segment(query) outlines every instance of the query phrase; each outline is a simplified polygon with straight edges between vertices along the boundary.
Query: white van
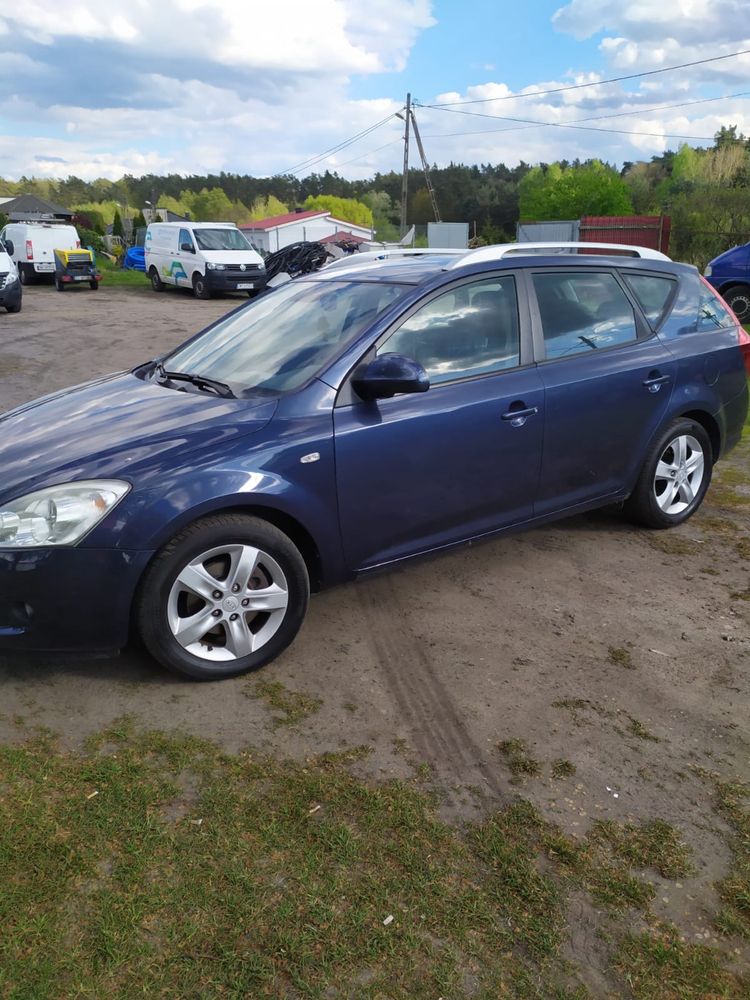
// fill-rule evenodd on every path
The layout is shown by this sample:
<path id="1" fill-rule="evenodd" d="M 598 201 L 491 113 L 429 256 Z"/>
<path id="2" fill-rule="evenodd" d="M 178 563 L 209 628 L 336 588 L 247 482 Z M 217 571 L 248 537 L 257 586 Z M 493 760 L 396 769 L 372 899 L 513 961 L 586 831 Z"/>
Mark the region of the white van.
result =
<path id="1" fill-rule="evenodd" d="M 12 256 L 14 248 L 11 240 L 6 245 L 0 238 L 0 306 L 4 306 L 9 313 L 17 313 L 21 311 L 22 303 L 22 289 L 17 268 Z"/>
<path id="2" fill-rule="evenodd" d="M 196 298 L 207 299 L 216 291 L 246 291 L 251 297 L 264 288 L 267 282 L 264 261 L 242 232 L 232 223 L 187 222 L 153 223 L 148 226 L 145 239 L 145 266 L 154 291 L 162 291 L 167 284 L 191 288 Z"/>
<path id="3" fill-rule="evenodd" d="M 47 275 L 52 277 L 55 269 L 54 249 L 80 249 L 80 238 L 74 225 L 52 222 L 9 222 L 0 233 L 0 240 L 12 242 L 14 250 L 12 255 L 18 268 L 21 282 L 27 284 L 38 276 Z"/>

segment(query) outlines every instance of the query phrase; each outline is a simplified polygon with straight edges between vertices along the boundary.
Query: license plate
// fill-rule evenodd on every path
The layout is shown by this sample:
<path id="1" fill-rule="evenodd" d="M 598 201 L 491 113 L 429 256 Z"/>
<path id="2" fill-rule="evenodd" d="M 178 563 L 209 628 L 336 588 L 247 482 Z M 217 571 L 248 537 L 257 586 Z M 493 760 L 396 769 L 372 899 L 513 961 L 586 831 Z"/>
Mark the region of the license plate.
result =
<path id="1" fill-rule="evenodd" d="M 90 281 L 91 279 L 90 277 L 86 276 L 74 276 L 74 280 L 77 281 Z"/>
<path id="2" fill-rule="evenodd" d="M 35 271 L 50 271 L 54 270 L 54 263 L 40 263 L 34 265 Z"/>
<path id="3" fill-rule="evenodd" d="M 239 290 L 243 290 L 252 289 L 256 286 L 254 282 L 247 282 L 243 283 L 239 283 L 235 286 Z"/>

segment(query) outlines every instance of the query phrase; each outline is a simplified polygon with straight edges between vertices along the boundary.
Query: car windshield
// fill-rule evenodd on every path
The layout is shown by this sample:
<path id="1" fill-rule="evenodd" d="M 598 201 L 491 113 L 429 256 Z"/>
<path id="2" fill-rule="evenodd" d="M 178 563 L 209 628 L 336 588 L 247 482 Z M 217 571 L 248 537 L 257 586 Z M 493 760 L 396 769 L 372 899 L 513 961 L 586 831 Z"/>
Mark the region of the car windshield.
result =
<path id="1" fill-rule="evenodd" d="M 192 230 L 198 246 L 202 250 L 235 250 L 248 251 L 254 249 L 246 238 L 238 229 L 226 228 L 201 228 Z"/>
<path id="2" fill-rule="evenodd" d="M 227 383 L 236 394 L 250 395 L 256 392 L 281 393 L 296 389 L 326 366 L 373 321 L 408 290 L 409 286 L 378 282 L 328 281 L 289 282 L 229 316 L 163 360 L 164 367 L 170 370 L 194 373 Z"/>

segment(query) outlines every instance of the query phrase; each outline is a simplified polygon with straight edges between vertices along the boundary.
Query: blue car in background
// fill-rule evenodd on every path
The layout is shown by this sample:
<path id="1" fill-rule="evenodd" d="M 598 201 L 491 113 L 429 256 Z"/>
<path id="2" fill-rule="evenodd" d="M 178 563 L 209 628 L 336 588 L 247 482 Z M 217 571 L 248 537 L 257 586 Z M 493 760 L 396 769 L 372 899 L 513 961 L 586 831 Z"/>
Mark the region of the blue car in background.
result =
<path id="1" fill-rule="evenodd" d="M 691 266 L 676 264 L 654 251 L 573 244 L 574 255 L 557 246 L 488 247 L 477 251 L 363 254 L 286 284 L 228 314 L 168 355 L 17 408 L 0 418 L 0 651 L 116 649 L 136 633 L 157 661 L 184 675 L 208 680 L 236 675 L 272 660 L 293 640 L 306 614 L 310 592 L 422 554 L 621 501 L 640 524 L 662 529 L 685 522 L 703 502 L 714 464 L 740 439 L 749 401 L 744 363 L 750 340 L 720 298 Z"/>
<path id="2" fill-rule="evenodd" d="M 733 247 L 712 260 L 705 269 L 704 274 L 708 282 L 719 292 L 742 323 L 750 323 L 750 243 Z"/>

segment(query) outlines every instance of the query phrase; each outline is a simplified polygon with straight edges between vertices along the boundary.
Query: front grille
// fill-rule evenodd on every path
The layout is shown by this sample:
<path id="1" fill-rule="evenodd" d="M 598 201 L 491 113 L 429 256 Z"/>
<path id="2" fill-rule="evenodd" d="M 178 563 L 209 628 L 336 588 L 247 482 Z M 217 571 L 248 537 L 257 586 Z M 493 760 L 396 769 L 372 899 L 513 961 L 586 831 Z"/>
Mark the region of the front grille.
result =
<path id="1" fill-rule="evenodd" d="M 246 264 L 243 271 L 240 264 L 227 264 L 225 268 L 225 273 L 229 274 L 234 277 L 249 274 L 258 273 L 261 269 L 260 265 L 252 264 Z"/>
<path id="2" fill-rule="evenodd" d="M 8 272 L 0 272 L 0 290 L 2 290 L 5 286 L 6 281 L 8 277 Z"/>

